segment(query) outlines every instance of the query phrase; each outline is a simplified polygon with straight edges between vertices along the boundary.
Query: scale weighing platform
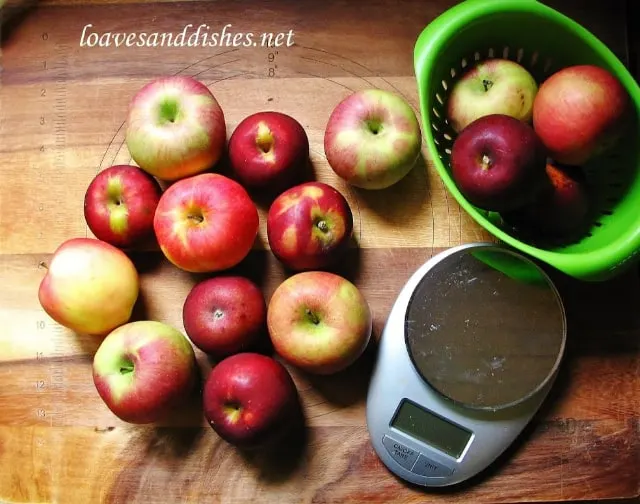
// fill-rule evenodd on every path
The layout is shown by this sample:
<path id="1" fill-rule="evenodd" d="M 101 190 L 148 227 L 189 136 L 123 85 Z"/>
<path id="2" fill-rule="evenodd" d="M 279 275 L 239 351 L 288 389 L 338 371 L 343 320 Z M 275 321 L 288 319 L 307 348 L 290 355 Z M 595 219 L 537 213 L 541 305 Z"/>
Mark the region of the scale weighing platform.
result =
<path id="1" fill-rule="evenodd" d="M 381 337 L 378 354 L 368 392 L 366 411 L 367 425 L 374 449 L 387 468 L 404 480 L 423 486 L 446 486 L 463 482 L 484 470 L 514 441 L 538 410 L 553 384 L 564 353 L 566 337 L 566 318 L 560 295 L 544 271 L 523 255 L 501 246 L 488 243 L 474 243 L 451 248 L 433 257 L 414 273 L 401 291 L 391 310 Z"/>

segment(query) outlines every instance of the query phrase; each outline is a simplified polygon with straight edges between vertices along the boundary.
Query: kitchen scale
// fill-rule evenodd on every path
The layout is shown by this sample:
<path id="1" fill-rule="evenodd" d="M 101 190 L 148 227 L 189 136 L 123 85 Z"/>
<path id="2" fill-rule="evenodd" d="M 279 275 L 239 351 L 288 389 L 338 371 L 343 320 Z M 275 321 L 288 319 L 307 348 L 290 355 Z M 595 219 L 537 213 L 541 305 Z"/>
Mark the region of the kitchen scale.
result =
<path id="1" fill-rule="evenodd" d="M 366 411 L 367 424 L 374 450 L 389 470 L 404 480 L 426 487 L 440 487 L 460 483 L 480 473 L 511 445 L 536 413 L 552 386 L 564 353 L 566 336 L 566 320 L 561 298 L 548 276 L 531 260 L 510 249 L 491 243 L 474 243 L 451 248 L 431 258 L 412 275 L 401 291 L 391 310 L 381 337 L 378 354 L 368 392 Z"/>

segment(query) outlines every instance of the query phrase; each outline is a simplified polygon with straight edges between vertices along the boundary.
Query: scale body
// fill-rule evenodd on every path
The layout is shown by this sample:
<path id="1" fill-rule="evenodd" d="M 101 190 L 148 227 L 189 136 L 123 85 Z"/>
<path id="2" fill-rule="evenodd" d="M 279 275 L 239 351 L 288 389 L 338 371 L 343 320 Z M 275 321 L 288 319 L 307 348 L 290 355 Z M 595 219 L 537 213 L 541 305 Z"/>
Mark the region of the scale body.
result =
<path id="1" fill-rule="evenodd" d="M 377 359 L 369 386 L 366 409 L 366 420 L 372 444 L 379 458 L 397 476 L 414 484 L 427 487 L 449 486 L 465 481 L 484 470 L 510 446 L 536 413 L 553 385 L 564 349 L 565 325 L 562 310 L 562 341 L 554 367 L 542 384 L 525 399 L 504 407 L 471 408 L 444 395 L 427 383 L 416 367 L 409 353 L 405 336 L 405 325 L 409 305 L 420 283 L 430 270 L 454 254 L 459 254 L 476 247 L 496 247 L 488 244 L 469 244 L 452 248 L 430 259 L 412 275 L 400 292 L 391 310 L 380 340 Z"/>

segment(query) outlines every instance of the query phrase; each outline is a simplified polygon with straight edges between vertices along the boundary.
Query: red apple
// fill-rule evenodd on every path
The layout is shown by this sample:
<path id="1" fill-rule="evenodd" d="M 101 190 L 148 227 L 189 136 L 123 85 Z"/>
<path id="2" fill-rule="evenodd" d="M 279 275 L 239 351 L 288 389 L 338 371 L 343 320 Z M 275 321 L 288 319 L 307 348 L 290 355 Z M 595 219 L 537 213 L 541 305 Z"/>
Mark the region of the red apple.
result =
<path id="1" fill-rule="evenodd" d="M 580 168 L 572 166 L 564 166 L 551 162 L 547 164 L 548 185 L 534 202 L 509 214 L 503 216 L 508 223 L 513 225 L 523 231 L 534 234 L 538 237 L 569 238 L 585 227 L 590 208 L 590 197 L 586 179 Z"/>
<path id="2" fill-rule="evenodd" d="M 449 123 L 456 132 L 460 132 L 473 121 L 485 115 L 498 114 L 508 115 L 524 122 L 530 123 L 532 118 L 533 103 L 538 89 L 537 83 L 531 74 L 517 62 L 501 58 L 495 58 L 478 62 L 469 68 L 452 86 L 446 104 L 447 116 Z"/>
<path id="3" fill-rule="evenodd" d="M 246 350 L 254 344 L 262 334 L 266 334 L 266 304 L 263 294 L 257 285 L 247 278 L 235 275 L 224 275 L 204 280 L 196 284 L 187 295 L 183 308 L 183 325 L 188 336 L 195 346 L 209 355 L 218 359 Z"/>
<path id="4" fill-rule="evenodd" d="M 99 172 L 91 181 L 86 191 L 84 201 L 84 217 L 91 232 L 98 238 L 120 248 L 130 248 L 153 236 L 153 220 L 156 208 L 162 192 L 161 186 L 153 177 L 136 166 L 128 165 L 115 165 Z"/>
<path id="5" fill-rule="evenodd" d="M 513 117 L 502 114 L 491 114 L 477 119 L 460 132 L 454 141 L 451 154 L 451 175 L 460 191 L 470 203 L 479 208 L 492 211 L 509 211 L 531 202 L 539 193 L 546 181 L 546 151 L 531 126 Z"/>
<path id="6" fill-rule="evenodd" d="M 369 89 L 355 92 L 345 98 L 334 108 L 327 122 L 324 138 L 324 148 L 327 161 L 335 173 L 351 185 L 365 189 L 384 189 L 398 182 L 408 174 L 415 164 L 420 154 L 422 137 L 420 128 L 415 112 L 404 98 L 397 94 L 379 89 Z"/>
<path id="7" fill-rule="evenodd" d="M 353 215 L 346 199 L 338 190 L 327 184 L 319 182 L 308 182 L 293 187 L 280 194 L 270 206 L 267 218 L 267 237 L 272 253 L 288 268 L 295 271 L 326 268 L 334 264 L 344 255 L 353 232 Z"/>
<path id="8" fill-rule="evenodd" d="M 126 422 L 138 424 L 151 423 L 161 420 L 174 409 L 181 405 L 195 388 L 199 374 L 194 352 L 187 338 L 179 331 L 173 327 L 157 321 L 146 320 L 131 322 L 116 329 L 107 335 L 100 345 L 93 358 L 93 380 L 99 395 L 107 406 L 117 417 Z"/>
<path id="9" fill-rule="evenodd" d="M 250 252 L 259 230 L 259 217 L 257 209 L 247 192 L 238 182 L 219 174 L 203 173 L 177 181 L 165 190 L 157 206 L 154 221 L 154 230 L 160 248 L 169 261 L 183 270 L 193 272 L 212 272 L 228 269 L 240 263 Z"/>
<path id="10" fill-rule="evenodd" d="M 103 241 L 93 238 L 72 238 L 63 242 L 54 252 L 38 290 L 38 298 L 42 307 L 51 318 L 61 325 L 79 333 L 103 336 L 115 328 L 127 322 L 130 318 L 139 294 L 140 286 L 138 272 L 132 261 L 122 250 Z"/>
<path id="11" fill-rule="evenodd" d="M 144 170 L 160 179 L 172 181 L 202 172 L 213 167 L 221 158 L 226 142 L 226 126 L 223 112 L 217 100 L 208 88 L 201 82 L 190 76 L 176 75 L 157 78 L 143 86 L 132 98 L 129 105 L 126 128 L 126 144 L 133 160 Z"/>
<path id="12" fill-rule="evenodd" d="M 229 443 L 244 448 L 252 448 L 264 445 L 280 437 L 293 422 L 298 403 L 297 390 L 292 377 L 283 365 L 272 358 L 261 354 L 245 352 L 228 357 L 213 367 L 204 385 L 203 398 L 204 415 L 212 429 L 223 439 Z"/>
<path id="13" fill-rule="evenodd" d="M 629 95 L 619 80 L 605 69 L 592 65 L 577 65 L 564 68 L 553 74 L 542 83 L 534 102 L 533 113 L 533 124 L 535 131 L 549 151 L 550 156 L 558 163 L 581 166 L 594 157 L 611 149 L 624 131 L 630 107 Z"/>
<path id="14" fill-rule="evenodd" d="M 263 111 L 248 116 L 240 122 L 231 135 L 228 149 L 231 168 L 234 175 L 246 188 L 256 188 L 279 192 L 299 181 L 309 157 L 309 141 L 305 130 L 297 120 L 286 114 L 274 111 Z"/>
<path id="15" fill-rule="evenodd" d="M 320 271 L 309 271 L 295 274 L 284 281 L 277 287 L 270 300 L 267 313 L 267 321 L 270 338 L 277 353 L 291 364 L 310 373 L 321 374 L 333 374 L 346 368 L 356 361 L 364 351 L 370 339 L 372 328 L 372 315 L 366 299 L 356 286 L 345 278 L 330 272 Z"/>

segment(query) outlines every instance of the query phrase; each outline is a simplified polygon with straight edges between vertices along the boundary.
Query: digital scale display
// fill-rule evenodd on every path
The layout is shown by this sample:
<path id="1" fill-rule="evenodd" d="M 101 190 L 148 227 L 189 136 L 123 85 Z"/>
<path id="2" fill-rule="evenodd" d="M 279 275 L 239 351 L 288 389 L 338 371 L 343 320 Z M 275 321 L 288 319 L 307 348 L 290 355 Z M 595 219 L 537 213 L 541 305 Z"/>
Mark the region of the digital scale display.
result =
<path id="1" fill-rule="evenodd" d="M 391 426 L 421 441 L 439 449 L 457 459 L 462 455 L 472 436 L 472 432 L 454 424 L 406 399 L 403 399 L 392 421 Z"/>
<path id="2" fill-rule="evenodd" d="M 367 425 L 373 447 L 387 468 L 405 480 L 425 487 L 454 485 L 483 472 L 515 440 L 539 408 L 553 383 L 564 352 L 566 336 L 565 312 L 559 294 L 544 271 L 528 258 L 505 247 L 489 243 L 476 243 L 451 248 L 431 258 L 410 277 L 395 301 L 382 334 L 367 397 L 366 411 Z"/>

